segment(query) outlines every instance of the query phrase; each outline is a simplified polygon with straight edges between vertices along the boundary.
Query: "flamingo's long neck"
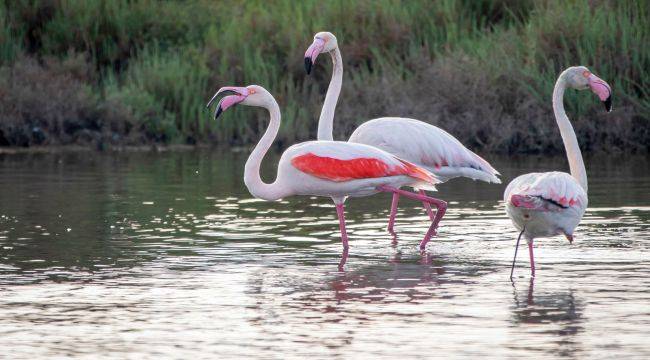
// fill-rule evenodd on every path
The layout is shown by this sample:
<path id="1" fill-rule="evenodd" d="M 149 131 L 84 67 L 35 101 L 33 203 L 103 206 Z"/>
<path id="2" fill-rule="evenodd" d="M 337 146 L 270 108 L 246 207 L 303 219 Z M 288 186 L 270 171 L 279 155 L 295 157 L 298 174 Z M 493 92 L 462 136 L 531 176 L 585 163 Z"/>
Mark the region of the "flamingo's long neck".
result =
<path id="1" fill-rule="evenodd" d="M 333 63 L 333 73 L 319 119 L 317 139 L 320 140 L 333 140 L 333 123 L 335 110 L 338 98 L 341 90 L 343 74 L 343 65 L 340 51 L 337 46 L 335 49 L 330 52 Z"/>
<path id="2" fill-rule="evenodd" d="M 553 93 L 553 108 L 555 116 L 565 148 L 569 164 L 571 175 L 576 179 L 586 192 L 587 190 L 587 176 L 585 166 L 574 130 L 566 114 L 563 103 L 563 97 L 567 84 L 563 73 L 557 80 Z"/>
<path id="3" fill-rule="evenodd" d="M 250 155 L 245 165 L 244 180 L 246 186 L 252 195 L 258 198 L 271 201 L 280 199 L 288 194 L 281 185 L 276 182 L 269 184 L 263 182 L 260 175 L 260 169 L 262 160 L 272 144 L 278 132 L 280 125 L 280 110 L 277 102 L 273 99 L 271 103 L 264 107 L 270 112 L 270 122 L 269 126 L 260 140 Z"/>

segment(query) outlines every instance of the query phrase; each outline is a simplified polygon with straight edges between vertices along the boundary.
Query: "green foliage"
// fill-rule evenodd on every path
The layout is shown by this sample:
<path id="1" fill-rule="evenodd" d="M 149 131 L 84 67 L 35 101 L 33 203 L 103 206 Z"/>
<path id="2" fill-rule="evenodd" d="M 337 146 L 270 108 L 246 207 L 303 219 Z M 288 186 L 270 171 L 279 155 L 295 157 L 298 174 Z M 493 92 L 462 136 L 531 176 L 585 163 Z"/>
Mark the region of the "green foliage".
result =
<path id="1" fill-rule="evenodd" d="M 216 123 L 203 105 L 220 86 L 258 84 L 270 89 L 283 109 L 283 122 L 278 141 L 283 146 L 314 137 L 317 116 L 329 78 L 328 58 L 320 57 L 313 75 L 307 78 L 302 68 L 302 55 L 316 31 L 329 30 L 337 35 L 345 63 L 346 75 L 335 128 L 337 138 L 343 138 L 357 123 L 378 115 L 414 116 L 443 126 L 474 147 L 494 151 L 558 151 L 561 147 L 553 140 L 540 139 L 556 130 L 550 117 L 550 94 L 558 73 L 569 65 L 585 64 L 614 87 L 616 119 L 596 128 L 585 120 L 594 114 L 594 98 L 582 94 L 568 93 L 567 106 L 574 116 L 579 136 L 587 138 L 586 147 L 647 150 L 650 139 L 650 102 L 648 95 L 650 56 L 647 46 L 650 41 L 650 8 L 644 0 L 607 1 L 457 0 L 419 1 L 377 0 L 233 1 L 76 0 L 4 1 L 0 6 L 0 64 L 10 70 L 25 56 L 43 64 L 45 59 L 58 58 L 62 65 L 69 57 L 83 58 L 90 73 L 71 77 L 91 88 L 98 99 L 94 116 L 100 117 L 102 137 L 140 142 L 192 143 L 209 142 L 244 144 L 255 142 L 267 122 L 265 112 L 236 108 Z M 47 73 L 66 68 L 42 66 L 41 76 L 61 78 Z M 507 122 L 511 131 L 502 133 Z M 10 90 L 0 88 L 0 96 Z M 626 128 L 638 129 L 632 135 Z"/>

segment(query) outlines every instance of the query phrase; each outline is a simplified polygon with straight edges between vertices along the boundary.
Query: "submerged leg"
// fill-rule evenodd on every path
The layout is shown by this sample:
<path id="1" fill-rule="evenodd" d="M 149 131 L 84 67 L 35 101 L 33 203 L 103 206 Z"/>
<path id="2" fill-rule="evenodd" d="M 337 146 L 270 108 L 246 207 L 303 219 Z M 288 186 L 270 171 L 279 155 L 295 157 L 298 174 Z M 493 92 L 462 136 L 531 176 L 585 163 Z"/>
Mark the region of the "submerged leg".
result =
<path id="1" fill-rule="evenodd" d="M 339 221 L 340 230 L 341 234 L 341 239 L 343 247 L 346 251 L 348 248 L 348 240 L 345 223 L 344 210 L 344 206 L 341 202 L 340 204 L 336 204 L 336 208 Z"/>
<path id="2" fill-rule="evenodd" d="M 395 188 L 390 186 L 383 185 L 376 188 L 380 191 L 396 193 L 414 200 L 419 201 L 426 202 L 433 205 L 437 208 L 437 211 L 430 227 L 420 245 L 420 249 L 424 250 L 431 237 L 436 234 L 436 229 L 440 221 L 446 212 L 447 204 L 445 201 L 426 196 Z"/>
<path id="3" fill-rule="evenodd" d="M 348 248 L 346 247 L 344 247 L 343 252 L 342 252 L 340 261 L 338 265 L 338 270 L 342 272 L 343 270 L 344 272 L 344 265 L 346 264 L 348 257 Z"/>
<path id="4" fill-rule="evenodd" d="M 435 217 L 435 216 L 429 203 L 427 202 L 422 202 L 431 221 L 434 221 Z M 419 190 L 419 194 L 425 196 L 426 196 L 426 194 L 424 190 Z"/>
<path id="5" fill-rule="evenodd" d="M 396 215 L 397 208 L 399 200 L 399 194 L 395 193 L 393 193 L 391 207 L 388 226 L 387 230 L 390 232 L 393 232 L 393 228 Z"/>
<path id="6" fill-rule="evenodd" d="M 513 256 L 513 261 L 511 269 L 510 279 L 512 280 L 516 259 L 518 248 L 521 237 L 523 234 L 525 230 L 525 227 L 520 233 L 517 239 L 514 257 Z"/>
<path id="7" fill-rule="evenodd" d="M 531 273 L 531 277 L 535 277 L 535 266 L 533 250 L 533 240 L 531 239 L 528 243 L 529 253 L 530 259 Z"/>

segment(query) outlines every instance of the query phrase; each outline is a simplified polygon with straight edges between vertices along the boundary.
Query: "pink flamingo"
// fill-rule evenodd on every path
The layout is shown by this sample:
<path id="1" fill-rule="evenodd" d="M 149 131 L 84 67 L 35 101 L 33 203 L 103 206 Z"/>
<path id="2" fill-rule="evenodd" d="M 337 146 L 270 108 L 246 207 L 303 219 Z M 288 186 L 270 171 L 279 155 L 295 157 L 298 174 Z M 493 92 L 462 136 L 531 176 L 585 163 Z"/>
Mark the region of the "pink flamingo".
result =
<path id="1" fill-rule="evenodd" d="M 262 160 L 272 144 L 279 130 L 281 116 L 279 106 L 271 94 L 265 88 L 255 85 L 245 87 L 224 87 L 219 89 L 207 105 L 209 107 L 218 96 L 228 93 L 218 104 L 215 113 L 215 119 L 225 110 L 237 104 L 266 108 L 270 115 L 270 125 L 250 155 L 245 165 L 244 178 L 245 185 L 253 196 L 271 201 L 293 195 L 306 195 L 331 197 L 335 203 L 340 227 L 342 245 L 347 256 L 348 240 L 345 226 L 344 209 L 344 202 L 347 197 L 356 197 L 367 196 L 380 192 L 397 193 L 418 201 L 422 201 L 442 209 L 446 207 L 446 202 L 423 195 L 400 190 L 399 187 L 408 186 L 434 190 L 438 179 L 427 170 L 412 164 L 386 152 L 368 145 L 334 141 L 309 141 L 293 145 L 283 153 L 279 162 L 276 180 L 269 184 L 263 182 L 259 173 Z M 424 250 L 428 241 L 434 235 L 439 219 L 434 219 L 419 247 Z"/>
<path id="2" fill-rule="evenodd" d="M 359 126 L 349 138 L 349 142 L 369 145 L 376 147 L 430 171 L 443 182 L 456 177 L 466 177 L 487 182 L 500 183 L 499 174 L 488 162 L 462 145 L 457 139 L 442 129 L 418 120 L 396 117 L 384 117 L 368 121 Z M 331 32 L 320 32 L 315 35 L 314 40 L 305 53 L 305 68 L 308 75 L 319 54 L 326 52 L 330 54 L 333 62 L 333 72 L 319 120 L 317 139 L 322 140 L 333 140 L 333 121 L 335 109 L 342 85 L 343 67 L 342 60 L 336 37 Z M 388 229 L 392 233 L 400 194 L 393 193 Z M 430 218 L 435 219 L 429 203 L 423 203 Z M 420 194 L 425 195 L 424 189 L 415 188 Z M 444 209 L 437 209 L 443 212 L 440 216 L 444 215 Z"/>
<path id="3" fill-rule="evenodd" d="M 611 89 L 608 84 L 593 74 L 585 66 L 569 67 L 561 73 L 555 85 L 552 102 L 554 113 L 566 151 L 570 169 L 570 174 L 563 172 L 530 173 L 519 176 L 509 183 L 504 193 L 504 200 L 506 204 L 506 212 L 512 221 L 516 229 L 520 231 L 517 241 L 510 277 L 512 278 L 520 239 L 523 234 L 528 242 L 531 271 L 531 276 L 535 277 L 535 268 L 533 250 L 533 239 L 563 234 L 572 244 L 574 231 L 583 216 L 588 203 L 587 192 L 587 175 L 576 136 L 564 109 L 563 100 L 565 89 L 569 87 L 579 90 L 590 88 L 604 103 L 607 111 L 611 111 Z"/>

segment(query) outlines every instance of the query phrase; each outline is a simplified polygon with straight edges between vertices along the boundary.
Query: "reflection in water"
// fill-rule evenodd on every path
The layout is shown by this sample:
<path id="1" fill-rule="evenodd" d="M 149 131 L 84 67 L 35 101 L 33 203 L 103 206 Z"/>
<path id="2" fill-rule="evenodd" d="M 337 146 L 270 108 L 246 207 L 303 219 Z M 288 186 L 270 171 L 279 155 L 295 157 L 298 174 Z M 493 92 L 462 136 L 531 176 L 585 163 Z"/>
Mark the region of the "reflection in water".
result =
<path id="1" fill-rule="evenodd" d="M 386 263 L 369 266 L 353 271 L 341 271 L 329 282 L 329 286 L 334 292 L 334 297 L 338 302 L 347 301 L 381 302 L 386 301 L 394 302 L 399 301 L 408 302 L 419 299 L 427 298 L 433 295 L 431 291 L 439 281 L 437 277 L 444 274 L 444 269 L 439 261 L 434 262 L 429 254 L 423 254 L 418 262 L 416 257 L 403 259 L 403 252 L 398 251 L 391 255 Z M 395 294 L 399 294 L 399 298 L 390 297 Z M 348 253 L 344 252 L 345 258 Z"/>
<path id="2" fill-rule="evenodd" d="M 557 336 L 554 342 L 558 347 L 550 351 L 563 356 L 570 356 L 581 351 L 581 345 L 576 336 L 584 330 L 582 325 L 583 319 L 584 304 L 576 298 L 574 289 L 567 289 L 551 292 L 544 292 L 535 294 L 534 278 L 530 278 L 528 288 L 524 294 L 517 291 L 516 285 L 513 281 L 514 295 L 514 305 L 513 312 L 515 325 L 522 326 L 529 324 L 543 326 L 537 331 Z"/>
<path id="3" fill-rule="evenodd" d="M 288 353 L 300 358 L 488 357 L 496 358 L 572 356 L 577 358 L 602 356 L 648 357 L 648 351 L 650 264 L 650 163 L 644 158 L 588 160 L 591 206 L 576 233 L 576 241 L 570 247 L 562 237 L 537 241 L 538 269 L 536 284 L 530 283 L 527 271 L 516 273 L 514 286 L 508 281 L 515 233 L 499 202 L 504 187 L 460 180 L 441 185 L 439 197 L 449 201 L 449 209 L 436 236 L 422 255 L 417 246 L 430 221 L 418 204 L 400 208 L 394 234 L 385 231 L 390 201 L 389 195 L 349 200 L 346 213 L 351 248 L 342 253 L 336 216 L 328 199 L 298 197 L 272 203 L 251 199 L 241 180 L 246 153 L 188 152 L 156 154 L 55 154 L 0 156 L 0 333 L 0 347 L 12 349 L 12 358 L 91 357 L 160 357 L 191 358 L 212 355 L 233 357 L 275 358 Z M 503 174 L 504 183 L 522 172 L 557 169 L 566 160 L 525 157 L 522 161 L 490 159 Z M 266 176 L 275 170 L 269 165 Z"/>

